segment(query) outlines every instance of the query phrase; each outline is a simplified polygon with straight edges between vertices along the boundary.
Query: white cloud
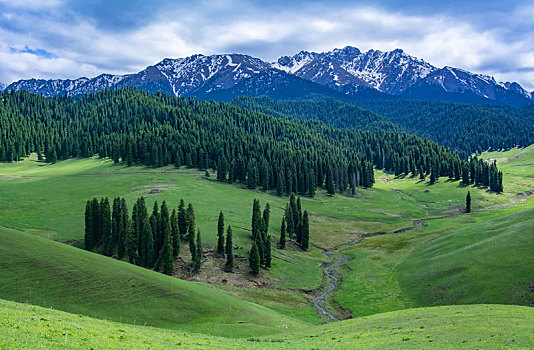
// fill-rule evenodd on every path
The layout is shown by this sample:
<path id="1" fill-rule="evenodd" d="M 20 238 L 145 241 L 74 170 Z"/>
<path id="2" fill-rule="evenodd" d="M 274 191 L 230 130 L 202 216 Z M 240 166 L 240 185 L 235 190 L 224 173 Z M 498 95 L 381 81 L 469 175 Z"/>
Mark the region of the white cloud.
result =
<path id="1" fill-rule="evenodd" d="M 499 80 L 516 80 L 529 89 L 534 89 L 533 73 L 523 73 L 534 66 L 534 43 L 524 35 L 511 39 L 502 28 L 481 30 L 468 23 L 443 15 L 419 16 L 390 12 L 376 8 L 351 6 L 332 8 L 317 6 L 302 6 L 297 9 L 288 6 L 285 10 L 261 9 L 239 2 L 230 7 L 224 1 L 217 1 L 209 8 L 211 1 L 189 11 L 186 16 L 176 16 L 175 12 L 161 15 L 150 24 L 132 30 L 112 32 L 98 28 L 94 22 L 82 17 L 71 20 L 67 23 L 56 20 L 54 16 L 32 16 L 24 19 L 25 32 L 5 29 L 0 24 L 0 37 L 5 38 L 0 44 L 0 81 L 4 82 L 31 77 L 77 77 L 82 75 L 93 76 L 104 72 L 113 73 L 135 72 L 166 57 L 182 57 L 197 53 L 210 54 L 241 50 L 264 59 L 272 60 L 282 55 L 292 55 L 298 50 L 324 51 L 348 45 L 356 46 L 363 50 L 373 49 L 388 50 L 400 48 L 437 66 L 449 65 L 495 76 Z M 26 46 L 51 52 L 59 58 L 49 58 L 13 52 L 10 48 L 20 48 Z M 16 6 L 17 1 L 0 0 L 0 3 Z M 42 2 L 52 6 L 60 1 L 49 0 Z M 40 0 L 24 1 L 25 6 Z M 209 13 L 211 17 L 205 17 L 202 13 Z"/>

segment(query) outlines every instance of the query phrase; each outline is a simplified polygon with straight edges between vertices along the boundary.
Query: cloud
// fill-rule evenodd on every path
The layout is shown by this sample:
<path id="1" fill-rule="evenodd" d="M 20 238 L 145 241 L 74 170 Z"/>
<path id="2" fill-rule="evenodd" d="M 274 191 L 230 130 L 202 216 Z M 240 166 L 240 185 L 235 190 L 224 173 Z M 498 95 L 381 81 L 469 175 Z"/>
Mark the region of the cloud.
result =
<path id="1" fill-rule="evenodd" d="M 58 0 L 36 1 L 18 1 L 0 0 L 0 12 L 4 18 L 0 23 L 0 81 L 6 83 L 23 78 L 37 77 L 50 78 L 75 78 L 82 75 L 91 76 L 106 72 L 120 74 L 138 71 L 167 57 L 182 57 L 197 53 L 241 52 L 269 60 L 303 50 L 323 51 L 348 45 L 356 46 L 363 50 L 373 49 L 388 50 L 398 48 L 438 66 L 449 65 L 492 75 L 499 80 L 516 80 L 529 89 L 534 89 L 534 77 L 531 69 L 534 65 L 534 43 L 530 39 L 534 34 L 534 27 L 526 14 L 534 13 L 534 6 L 513 7 L 501 21 L 495 21 L 494 12 L 488 13 L 486 21 L 478 14 L 455 16 L 449 11 L 408 14 L 395 7 L 374 7 L 352 3 L 340 3 L 334 6 L 317 3 L 300 4 L 272 2 L 268 6 L 244 1 L 202 1 L 197 3 L 164 1 L 148 4 L 137 0 L 116 2 L 98 1 L 90 2 L 72 1 L 65 4 Z M 41 6 L 39 11 L 32 10 L 32 6 Z"/>

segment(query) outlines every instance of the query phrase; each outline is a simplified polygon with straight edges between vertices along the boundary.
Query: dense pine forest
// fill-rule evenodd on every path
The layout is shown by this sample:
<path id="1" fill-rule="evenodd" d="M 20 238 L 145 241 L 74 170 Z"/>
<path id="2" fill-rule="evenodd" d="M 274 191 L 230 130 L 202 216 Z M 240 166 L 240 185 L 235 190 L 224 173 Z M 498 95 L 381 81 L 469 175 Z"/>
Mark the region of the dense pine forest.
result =
<path id="1" fill-rule="evenodd" d="M 234 98 L 229 102 L 235 105 L 250 110 L 286 119 L 313 120 L 318 120 L 338 128 L 351 128 L 371 131 L 375 132 L 384 131 L 397 132 L 402 130 L 397 126 L 382 116 L 349 103 L 334 99 L 278 100 L 274 100 L 267 97 L 261 97 L 257 98 L 246 96 L 240 96 Z"/>
<path id="2" fill-rule="evenodd" d="M 317 187 L 325 187 L 330 194 L 354 192 L 357 187 L 371 187 L 374 182 L 373 165 L 399 175 L 430 176 L 431 183 L 442 176 L 459 179 L 468 172 L 473 183 L 490 185 L 498 175 L 496 166 L 480 162 L 470 166 L 456 154 L 433 142 L 400 132 L 374 132 L 332 127 L 319 121 L 289 121 L 251 111 L 228 104 L 173 97 L 159 93 L 152 94 L 130 88 L 89 94 L 79 99 L 64 97 L 46 98 L 25 92 L 1 93 L 0 124 L 0 161 L 16 161 L 32 152 L 51 163 L 72 157 L 89 157 L 97 154 L 131 165 L 138 163 L 154 167 L 174 165 L 216 170 L 218 181 L 240 182 L 250 187 L 276 191 L 279 195 L 296 193 L 313 197 Z M 503 186 L 493 186 L 497 192 Z"/>
<path id="3" fill-rule="evenodd" d="M 290 101 L 279 101 L 268 98 L 236 97 L 231 102 L 237 106 L 287 119 L 318 120 L 335 127 L 378 131 L 382 130 L 389 131 L 405 130 L 421 137 L 430 139 L 441 145 L 448 146 L 458 152 L 462 158 L 466 159 L 473 153 L 485 151 L 489 149 L 508 149 L 515 146 L 525 147 L 534 142 L 534 112 L 533 107 L 526 106 L 521 109 L 501 106 L 484 106 L 438 101 L 398 100 L 372 100 L 358 99 L 350 103 L 332 99 L 321 98 Z"/>
<path id="4" fill-rule="evenodd" d="M 358 105 L 381 115 L 407 131 L 432 140 L 441 145 L 448 146 L 458 152 L 464 159 L 474 153 L 490 150 L 508 149 L 516 146 L 525 147 L 534 142 L 534 111 L 528 108 L 518 109 L 507 107 L 473 105 L 439 101 L 398 100 L 394 101 L 376 101 L 358 101 Z"/>

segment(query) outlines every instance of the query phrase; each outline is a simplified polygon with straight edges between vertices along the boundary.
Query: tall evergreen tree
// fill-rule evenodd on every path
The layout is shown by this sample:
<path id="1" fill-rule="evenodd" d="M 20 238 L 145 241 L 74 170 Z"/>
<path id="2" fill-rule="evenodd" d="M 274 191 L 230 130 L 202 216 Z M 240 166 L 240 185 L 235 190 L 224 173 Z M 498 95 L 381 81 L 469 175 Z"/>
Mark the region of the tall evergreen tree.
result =
<path id="1" fill-rule="evenodd" d="M 142 245 L 143 243 L 143 254 L 140 254 L 140 258 L 142 262 L 142 265 L 148 268 L 152 268 L 154 266 L 155 258 L 154 243 L 154 239 L 152 231 L 152 227 L 147 216 L 144 216 L 142 219 L 140 236 L 143 238 Z"/>
<path id="2" fill-rule="evenodd" d="M 160 257 L 161 262 L 160 264 L 164 274 L 170 274 L 173 272 L 174 266 L 173 250 L 172 245 L 172 240 L 170 232 L 171 230 L 170 223 L 167 223 L 164 229 L 164 241 L 163 246 L 161 250 Z"/>
<path id="3" fill-rule="evenodd" d="M 330 166 L 329 165 L 326 175 L 326 185 L 327 193 L 331 195 L 333 195 L 335 194 L 335 190 L 332 167 Z"/>
<path id="4" fill-rule="evenodd" d="M 85 214 L 85 235 L 84 239 L 85 243 L 85 249 L 89 251 L 93 249 L 95 242 L 94 232 L 93 217 L 93 206 L 91 202 L 92 201 L 87 201 L 86 205 Z"/>
<path id="5" fill-rule="evenodd" d="M 178 257 L 180 249 L 180 240 L 179 233 L 178 216 L 176 210 L 177 209 L 173 209 L 170 219 L 171 229 L 171 239 L 173 251 L 173 257 L 176 258 Z"/>
<path id="6" fill-rule="evenodd" d="M 270 236 L 267 236 L 265 243 L 265 249 L 264 253 L 265 257 L 265 266 L 266 268 L 270 268 L 271 266 L 271 261 L 272 257 L 271 250 L 271 240 Z"/>
<path id="7" fill-rule="evenodd" d="M 301 245 L 302 249 L 307 250 L 309 249 L 309 222 L 308 213 L 306 209 L 303 214 L 302 224 L 301 241 Z"/>
<path id="8" fill-rule="evenodd" d="M 113 199 L 112 216 L 112 220 L 111 224 L 112 230 L 112 255 L 116 252 L 118 244 L 119 238 L 122 234 L 121 232 L 123 228 L 122 222 L 121 211 L 121 198 L 117 197 Z"/>
<path id="9" fill-rule="evenodd" d="M 127 238 L 129 234 L 130 227 L 129 221 L 127 204 L 125 198 L 120 199 L 120 205 L 119 218 L 120 224 L 121 230 L 120 228 L 119 234 L 117 238 L 117 255 L 118 259 L 123 259 L 125 255 L 126 251 L 126 246 Z"/>
<path id="10" fill-rule="evenodd" d="M 218 229 L 217 227 L 218 233 L 218 237 L 217 250 L 218 254 L 223 255 L 224 255 L 224 216 L 222 211 L 221 210 L 219 215 L 218 222 Z"/>
<path id="11" fill-rule="evenodd" d="M 471 211 L 471 196 L 469 190 L 466 197 L 466 207 L 465 212 L 468 213 Z"/>
<path id="12" fill-rule="evenodd" d="M 187 223 L 187 215 L 185 207 L 185 203 L 183 199 L 181 199 L 180 202 L 178 209 L 178 223 L 180 238 L 184 239 L 187 234 L 188 230 Z"/>
<path id="13" fill-rule="evenodd" d="M 194 271 L 197 272 L 200 270 L 202 258 L 203 257 L 202 253 L 202 249 L 201 238 L 200 230 L 198 230 L 197 235 L 196 247 L 196 251 L 194 255 L 193 263 Z"/>
<path id="14" fill-rule="evenodd" d="M 113 239 L 111 229 L 111 212 L 109 200 L 106 196 L 101 202 L 100 209 L 100 213 L 102 217 L 102 234 L 103 244 L 102 251 L 104 255 L 109 256 L 113 255 Z"/>
<path id="15" fill-rule="evenodd" d="M 187 220 L 188 236 L 190 252 L 192 257 L 194 257 L 196 252 L 195 237 L 195 216 L 194 209 L 191 203 L 189 203 L 187 210 Z"/>
<path id="16" fill-rule="evenodd" d="M 286 244 L 286 225 L 285 218 L 282 218 L 281 229 L 279 244 L 280 249 L 284 249 Z"/>
<path id="17" fill-rule="evenodd" d="M 268 232 L 270 216 L 270 205 L 268 202 L 265 206 L 263 213 L 263 228 L 265 233 L 267 234 Z"/>
<path id="18" fill-rule="evenodd" d="M 258 248 L 256 242 L 253 242 L 252 245 L 251 249 L 249 253 L 249 265 L 252 274 L 257 275 L 259 274 L 260 262 L 260 258 Z"/>
<path id="19" fill-rule="evenodd" d="M 226 239 L 225 254 L 226 252 L 226 261 L 225 268 L 227 272 L 231 272 L 233 271 L 234 263 L 232 235 L 232 229 L 230 225 L 228 225 Z"/>

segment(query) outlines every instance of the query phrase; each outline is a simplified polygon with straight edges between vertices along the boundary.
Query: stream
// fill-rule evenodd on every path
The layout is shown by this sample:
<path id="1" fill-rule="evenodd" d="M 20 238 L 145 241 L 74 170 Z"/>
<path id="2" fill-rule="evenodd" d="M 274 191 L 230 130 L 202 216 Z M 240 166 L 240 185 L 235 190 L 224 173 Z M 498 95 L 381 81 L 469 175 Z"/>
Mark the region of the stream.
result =
<path id="1" fill-rule="evenodd" d="M 327 301 L 326 299 L 329 294 L 336 288 L 336 284 L 338 281 L 336 270 L 336 268 L 346 263 L 348 259 L 335 251 L 347 247 L 352 246 L 358 243 L 364 239 L 361 237 L 356 240 L 342 246 L 322 253 L 326 258 L 330 259 L 334 258 L 334 263 L 324 268 L 324 273 L 326 277 L 330 280 L 329 284 L 329 288 L 325 291 L 319 296 L 314 304 L 316 308 L 331 319 L 337 321 L 341 320 L 337 318 L 331 313 L 318 304 L 324 303 L 325 305 Z"/>

